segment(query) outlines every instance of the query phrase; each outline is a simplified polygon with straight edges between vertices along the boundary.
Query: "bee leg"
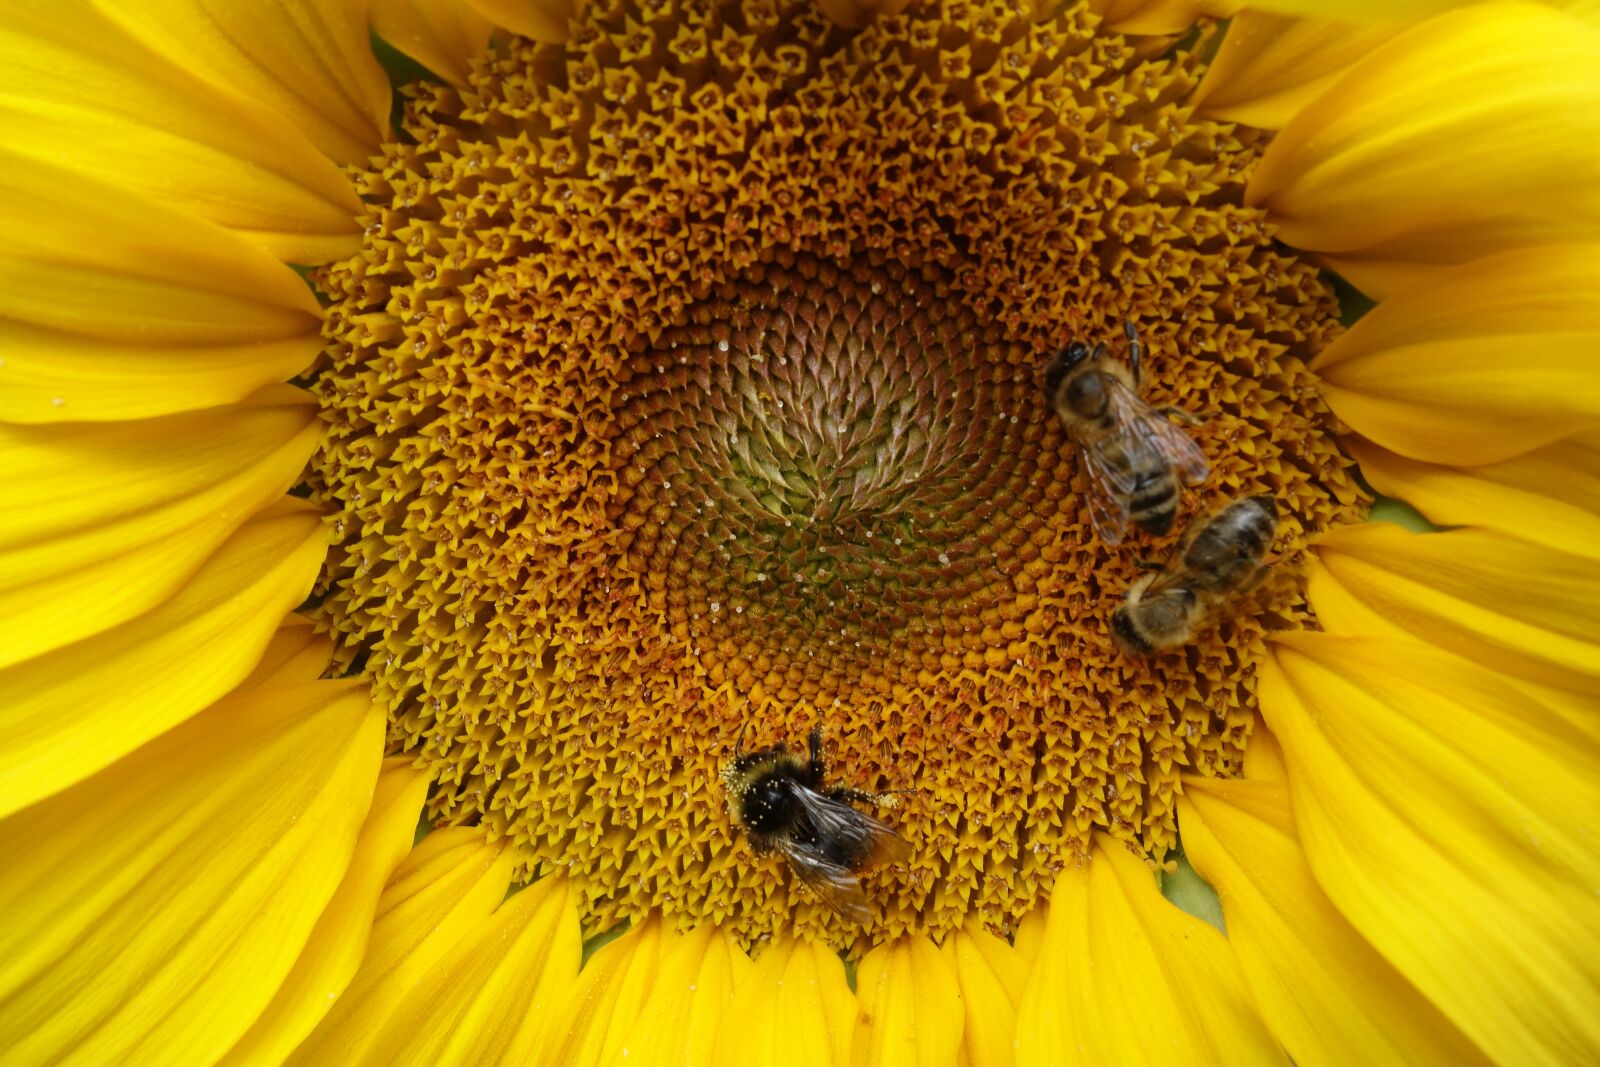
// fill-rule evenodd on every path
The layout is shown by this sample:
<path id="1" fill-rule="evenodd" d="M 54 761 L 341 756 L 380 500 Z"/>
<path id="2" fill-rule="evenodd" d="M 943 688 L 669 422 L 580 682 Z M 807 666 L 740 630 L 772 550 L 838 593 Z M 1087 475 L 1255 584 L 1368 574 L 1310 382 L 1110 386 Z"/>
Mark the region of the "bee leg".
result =
<path id="1" fill-rule="evenodd" d="M 1281 553 L 1276 555 L 1263 559 L 1259 569 L 1243 587 L 1243 590 L 1253 589 L 1263 583 L 1271 574 L 1274 567 L 1290 557 L 1290 553 Z"/>
<path id="2" fill-rule="evenodd" d="M 886 790 L 873 795 L 874 802 L 879 806 L 893 807 L 899 804 L 899 796 L 917 793 L 921 791 L 914 788 L 900 788 L 898 789 Z"/>
<path id="3" fill-rule="evenodd" d="M 1145 571 L 1162 571 L 1166 569 L 1165 565 L 1148 560 L 1139 559 L 1141 560 L 1134 560 L 1133 564 L 1137 569 Z"/>
<path id="4" fill-rule="evenodd" d="M 898 795 L 916 791 L 909 789 L 890 790 L 874 793 L 843 786 L 834 786 L 823 791 L 824 796 L 847 803 L 860 803 L 888 807 L 892 807 L 898 803 Z"/>
<path id="5" fill-rule="evenodd" d="M 822 725 L 820 721 L 811 729 L 807 739 L 809 758 L 809 772 L 812 780 L 809 784 L 814 788 L 819 787 L 826 777 L 826 763 L 822 747 Z"/>
<path id="6" fill-rule="evenodd" d="M 1135 390 L 1139 389 L 1141 381 L 1141 368 L 1144 348 L 1139 339 L 1136 327 L 1131 319 L 1124 318 L 1124 331 L 1128 344 L 1129 358 Z"/>
<path id="7" fill-rule="evenodd" d="M 1169 405 L 1155 409 L 1158 413 L 1174 421 L 1191 426 L 1204 426 L 1208 420 L 1204 417 L 1175 406 Z"/>

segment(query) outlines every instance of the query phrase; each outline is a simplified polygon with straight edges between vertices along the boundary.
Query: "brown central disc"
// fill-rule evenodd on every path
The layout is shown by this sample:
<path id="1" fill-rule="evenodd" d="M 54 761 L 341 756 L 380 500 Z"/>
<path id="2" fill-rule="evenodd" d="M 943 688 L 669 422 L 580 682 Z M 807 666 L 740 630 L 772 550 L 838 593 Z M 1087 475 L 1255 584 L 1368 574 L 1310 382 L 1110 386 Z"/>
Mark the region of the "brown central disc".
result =
<path id="1" fill-rule="evenodd" d="M 693 643 L 714 684 L 728 679 L 755 696 L 830 702 L 865 689 L 883 694 L 925 671 L 983 665 L 1017 636 L 1031 597 L 1019 596 L 1018 577 L 1038 551 L 1020 551 L 1053 514 L 1063 493 L 1047 493 L 1063 437 L 1044 409 L 1031 352 L 973 314 L 937 269 L 911 271 L 898 265 L 833 264 L 802 256 L 763 265 L 723 285 L 631 363 L 622 379 L 612 463 L 620 487 L 607 515 L 621 532 L 614 570 L 641 576 L 646 602 L 676 637 Z"/>
<path id="2" fill-rule="evenodd" d="M 590 0 L 561 46 L 503 40 L 462 86 L 413 85 L 400 138 L 356 178 L 370 208 L 363 251 L 318 271 L 329 345 L 314 384 L 327 426 L 306 478 L 337 536 L 312 609 L 389 714 L 389 746 L 430 769 L 430 818 L 512 840 L 528 874 L 569 871 L 594 929 L 658 910 L 680 925 L 714 920 L 749 941 L 786 928 L 858 947 L 912 930 L 941 933 L 977 918 L 1003 931 L 1103 832 L 1158 858 L 1173 845 L 1179 775 L 1236 772 L 1254 719 L 1254 664 L 1269 630 L 1308 623 L 1293 558 L 1308 534 L 1357 515 L 1361 502 L 1306 364 L 1338 329 L 1335 302 L 1314 267 L 1289 256 L 1242 196 L 1266 135 L 1193 115 L 1204 47 L 1158 54 L 1106 30 L 1085 4 L 1040 13 L 1018 0 L 919 5 L 853 32 L 830 23 L 810 0 Z M 1146 344 L 1144 396 L 1194 412 L 1212 476 L 1185 499 L 1173 537 L 1107 546 L 1092 535 L 1077 457 L 1041 392 L 1042 367 L 1069 337 L 1120 348 L 1120 321 L 1135 321 Z M 821 721 L 836 781 L 866 790 L 903 790 L 886 818 L 911 842 L 910 860 L 864 879 L 876 920 L 863 929 L 827 911 L 774 856 L 756 856 L 730 821 L 718 773 L 734 745 L 798 744 Z M 1106 621 L 1144 559 L 1162 559 L 1189 518 L 1232 498 L 1269 492 L 1283 517 L 1276 579 L 1187 647 L 1136 662 L 1115 651 Z"/>

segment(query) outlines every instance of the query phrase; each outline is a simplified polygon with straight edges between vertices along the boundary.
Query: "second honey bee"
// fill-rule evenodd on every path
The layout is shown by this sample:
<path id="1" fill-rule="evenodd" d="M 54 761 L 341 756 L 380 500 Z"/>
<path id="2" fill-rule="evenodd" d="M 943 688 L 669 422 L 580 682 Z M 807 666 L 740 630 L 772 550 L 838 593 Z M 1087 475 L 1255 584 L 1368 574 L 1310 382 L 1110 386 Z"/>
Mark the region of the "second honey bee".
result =
<path id="1" fill-rule="evenodd" d="M 1269 565 L 1266 555 L 1277 533 L 1277 510 L 1271 496 L 1257 496 L 1235 501 L 1187 527 L 1171 560 L 1134 584 L 1111 618 L 1112 639 L 1124 653 L 1141 656 L 1189 642 L 1214 618 L 1221 604 L 1261 583 Z"/>
<path id="2" fill-rule="evenodd" d="M 827 782 L 820 724 L 810 732 L 806 757 L 789 751 L 784 743 L 753 752 L 738 751 L 722 771 L 733 821 L 746 832 L 756 853 L 780 852 L 803 882 L 828 906 L 855 923 L 866 924 L 872 915 L 856 875 L 870 866 L 906 860 L 910 851 L 908 843 L 887 824 L 854 808 L 853 803 L 884 803 L 885 797 Z"/>
<path id="3" fill-rule="evenodd" d="M 1128 344 L 1129 367 L 1106 358 L 1106 345 L 1100 342 L 1092 349 L 1077 340 L 1062 349 L 1046 374 L 1046 388 L 1060 420 L 1076 447 L 1088 481 L 1090 514 L 1097 535 L 1109 545 L 1122 542 L 1130 519 L 1156 537 L 1171 530 L 1179 505 L 1180 484 L 1197 485 L 1208 476 L 1207 458 L 1193 440 L 1168 419 L 1172 411 L 1152 409 L 1139 394 L 1143 349 L 1132 321 L 1125 320 L 1124 329 Z M 1193 416 L 1175 412 L 1181 419 L 1197 421 Z"/>

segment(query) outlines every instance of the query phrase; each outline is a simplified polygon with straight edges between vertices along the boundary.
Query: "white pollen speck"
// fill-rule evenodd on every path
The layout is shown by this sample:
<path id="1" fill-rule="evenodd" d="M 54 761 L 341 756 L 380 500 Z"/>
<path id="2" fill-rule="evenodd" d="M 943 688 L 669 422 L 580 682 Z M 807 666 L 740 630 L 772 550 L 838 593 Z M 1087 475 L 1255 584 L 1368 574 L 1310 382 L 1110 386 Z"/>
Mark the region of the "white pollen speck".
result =
<path id="1" fill-rule="evenodd" d="M 948 554 L 941 552 L 938 556 L 939 562 L 943 565 L 948 566 L 951 562 Z"/>
<path id="2" fill-rule="evenodd" d="M 722 340 L 718 342 L 718 349 L 722 352 L 727 352 L 731 346 L 727 340 Z"/>
<path id="3" fill-rule="evenodd" d="M 709 605 L 709 609 L 712 614 L 716 614 L 720 612 L 721 608 L 720 602 L 712 601 Z"/>
<path id="4" fill-rule="evenodd" d="M 672 486 L 671 480 L 663 480 L 662 487 L 669 490 Z"/>

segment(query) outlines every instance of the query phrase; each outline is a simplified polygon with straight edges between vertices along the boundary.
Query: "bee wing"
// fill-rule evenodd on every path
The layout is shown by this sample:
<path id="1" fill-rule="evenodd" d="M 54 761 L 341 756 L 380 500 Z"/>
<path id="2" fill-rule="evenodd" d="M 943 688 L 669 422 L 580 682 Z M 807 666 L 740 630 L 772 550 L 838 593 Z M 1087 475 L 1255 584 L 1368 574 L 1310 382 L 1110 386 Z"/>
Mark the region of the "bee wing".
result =
<path id="1" fill-rule="evenodd" d="M 1109 383 L 1108 396 L 1118 422 L 1126 432 L 1140 437 L 1166 459 L 1185 485 L 1199 485 L 1209 474 L 1209 465 L 1204 453 L 1192 438 L 1164 415 L 1151 408 L 1125 383 L 1112 378 Z"/>
<path id="2" fill-rule="evenodd" d="M 792 792 L 803 806 L 815 832 L 815 840 L 835 842 L 842 851 L 865 856 L 853 869 L 829 857 L 818 844 L 785 838 L 780 846 L 796 873 L 825 903 L 850 920 L 865 925 L 872 915 L 856 875 L 859 870 L 882 863 L 902 861 L 910 856 L 909 844 L 887 824 L 840 801 L 808 789 L 797 789 Z"/>
<path id="3" fill-rule="evenodd" d="M 1089 488 L 1088 499 L 1091 521 L 1097 536 L 1108 545 L 1118 545 L 1125 536 L 1130 516 L 1128 501 L 1132 488 L 1131 481 L 1121 470 L 1110 464 L 1092 446 L 1080 447 L 1079 454 L 1082 458 Z"/>
<path id="4" fill-rule="evenodd" d="M 812 847 L 789 845 L 781 847 L 792 869 L 821 901 L 845 918 L 860 925 L 867 925 L 872 917 L 865 893 L 856 877 L 850 870 L 825 858 Z"/>
<path id="5" fill-rule="evenodd" d="M 910 857 L 909 844 L 889 825 L 837 799 L 809 789 L 794 790 L 820 839 L 834 841 L 847 846 L 851 852 L 864 854 L 865 858 L 856 868 L 860 869 L 883 863 L 898 862 Z"/>
<path id="6" fill-rule="evenodd" d="M 1088 483 L 1088 499 L 1091 520 L 1097 536 L 1111 546 L 1123 541 L 1130 517 L 1128 500 L 1136 485 L 1136 479 L 1119 465 L 1108 461 L 1101 450 L 1114 443 L 1115 435 L 1087 437 L 1079 431 L 1068 434 L 1076 446 Z"/>

